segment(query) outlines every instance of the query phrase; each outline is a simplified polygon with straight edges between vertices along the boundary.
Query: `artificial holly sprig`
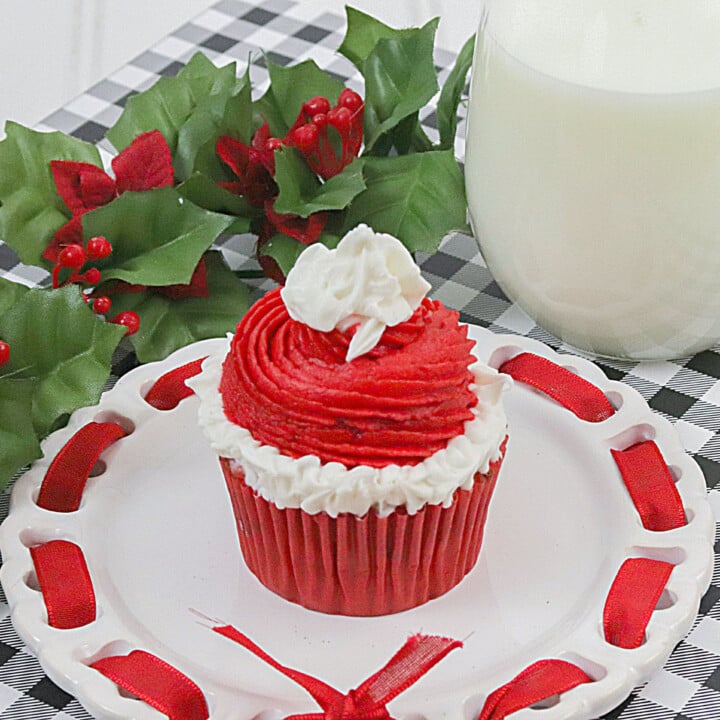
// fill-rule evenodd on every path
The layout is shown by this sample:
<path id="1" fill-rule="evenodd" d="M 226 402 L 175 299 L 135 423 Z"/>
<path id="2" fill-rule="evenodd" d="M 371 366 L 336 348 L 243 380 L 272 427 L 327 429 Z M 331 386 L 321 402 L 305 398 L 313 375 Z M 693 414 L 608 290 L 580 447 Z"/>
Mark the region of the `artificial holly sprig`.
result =
<path id="1" fill-rule="evenodd" d="M 102 232 L 113 247 L 112 255 L 96 264 L 104 279 L 94 293 L 112 297 L 113 314 L 136 313 L 140 319 L 140 328 L 130 339 L 140 363 L 160 359 L 174 350 L 196 340 L 231 332 L 249 304 L 247 287 L 231 272 L 219 254 L 207 252 L 214 241 L 233 221 L 230 216 L 205 210 L 184 199 L 171 187 L 141 193 L 126 193 L 112 203 L 82 216 L 85 235 L 95 236 Z M 156 316 L 158 306 L 164 307 L 164 316 L 173 316 L 173 323 L 161 323 Z M 198 325 L 196 315 L 204 315 L 204 322 Z"/>
<path id="2" fill-rule="evenodd" d="M 0 278 L 0 414 L 0 489 L 22 467 L 41 456 L 40 442 L 49 432 L 62 425 L 74 410 L 97 402 L 109 375 L 113 353 L 127 330 L 123 327 L 104 322 L 88 307 L 78 286 L 69 286 L 53 291 L 33 289 Z"/>
<path id="3" fill-rule="evenodd" d="M 25 262 L 45 266 L 50 273 L 53 288 L 75 283 L 84 289 L 91 308 L 111 321 L 125 326 L 129 332 L 136 332 L 143 317 L 116 300 L 115 294 L 125 292 L 157 294 L 179 301 L 187 297 L 207 298 L 213 291 L 208 285 L 203 257 L 219 235 L 234 222 L 232 217 L 198 207 L 174 189 L 170 149 L 158 131 L 141 134 L 112 161 L 112 176 L 103 169 L 98 155 L 89 151 L 87 145 L 56 133 L 40 133 L 10 124 L 8 136 L 0 145 L 0 159 L 6 158 L 12 168 L 24 152 L 29 159 L 23 167 L 25 186 L 19 191 L 7 184 L 0 168 L 0 194 L 6 186 L 8 194 L 0 196 L 0 221 L 5 219 L 8 232 L 4 239 Z M 149 332 L 130 338 L 141 362 L 163 358 L 165 353 L 186 344 L 193 333 L 179 329 L 172 344 L 165 338 L 156 343 Z M 13 214 L 1 215 L 6 206 L 13 208 L 17 196 L 33 197 L 33 224 L 44 229 L 45 247 L 25 244 L 26 233 Z M 235 295 L 229 295 L 227 284 L 218 296 L 242 312 L 247 305 L 247 290 L 237 282 Z M 234 328 L 222 312 L 223 333 Z M 207 313 L 217 313 L 218 302 L 208 304 Z"/>
<path id="4" fill-rule="evenodd" d="M 376 230 L 396 234 L 411 251 L 434 252 L 447 232 L 467 229 L 463 175 L 453 153 L 456 117 L 472 55 L 472 40 L 466 45 L 440 93 L 437 110 L 440 140 L 433 144 L 420 125 L 419 112 L 440 89 L 433 54 L 436 20 L 420 28 L 394 29 L 357 10 L 347 8 L 347 33 L 338 51 L 356 65 L 365 80 L 364 99 L 311 60 L 285 67 L 265 58 L 270 83 L 263 96 L 252 100 L 247 71 L 233 86 L 229 81 L 229 67 L 212 69 L 197 55 L 176 78 L 167 78 L 129 102 L 117 126 L 107 136 L 119 147 L 130 141 L 129 126 L 136 134 L 165 123 L 176 165 L 182 167 L 184 180 L 180 189 L 197 204 L 247 220 L 247 228 L 257 236 L 258 255 L 273 277 L 281 280 L 305 245 L 318 241 L 330 246 L 357 221 L 371 222 Z M 162 107 L 178 97 L 183 111 L 160 119 Z M 215 132 L 217 155 L 210 163 L 207 152 Z M 215 78 L 200 93 L 198 77 Z M 200 126 L 202 142 L 189 142 Z"/>
<path id="5" fill-rule="evenodd" d="M 0 149 L 0 235 L 26 263 L 43 265 L 51 272 L 54 287 L 79 283 L 92 310 L 108 319 L 154 318 L 145 331 L 136 332 L 132 339 L 140 361 L 156 359 L 205 332 L 222 333 L 234 327 L 223 308 L 232 306 L 236 321 L 247 305 L 247 288 L 230 279 L 228 267 L 208 251 L 222 233 L 250 231 L 256 235 L 258 258 L 269 275 L 281 281 L 303 248 L 314 241 L 331 246 L 359 221 L 399 237 L 411 251 L 433 252 L 446 232 L 465 227 L 464 183 L 452 147 L 472 46 L 467 44 L 440 93 L 437 109 L 440 141 L 433 144 L 419 124 L 419 111 L 439 89 L 433 58 L 435 21 L 420 28 L 396 30 L 354 9 L 347 9 L 348 30 L 339 51 L 364 75 L 364 94 L 357 93 L 309 60 L 286 68 L 266 59 L 270 82 L 265 94 L 254 100 L 248 71 L 238 78 L 234 63 L 219 69 L 198 53 L 176 77 L 162 79 L 148 90 L 131 98 L 108 136 L 119 152 L 106 172 L 96 147 L 58 133 L 35 133 L 10 122 Z M 200 324 L 194 319 L 199 312 L 208 312 L 211 321 Z M 101 237 L 106 245 L 98 252 L 95 247 Z M 163 326 L 163 333 L 153 332 L 155 322 Z"/>
<path id="6" fill-rule="evenodd" d="M 419 123 L 419 111 L 438 91 L 438 82 L 432 54 L 436 21 L 431 22 L 422 28 L 396 30 L 352 8 L 347 8 L 348 29 L 339 51 L 355 64 L 365 80 L 363 132 L 364 146 L 357 163 L 332 179 L 343 188 L 345 204 L 332 232 L 319 239 L 331 246 L 346 232 L 360 222 L 365 222 L 378 231 L 387 232 L 400 238 L 411 251 L 435 252 L 447 232 L 466 229 L 466 205 L 462 172 L 454 156 L 454 138 L 457 126 L 457 113 L 472 55 L 473 40 L 468 41 L 442 89 L 437 107 L 440 141 L 433 145 Z M 275 178 L 280 191 L 277 206 L 283 211 L 304 216 L 327 195 L 327 188 L 299 170 L 297 163 L 283 162 Z M 287 273 L 303 248 L 280 233 L 269 240 L 264 249 Z M 361 173 L 362 187 L 356 182 L 358 169 Z M 275 72 L 291 73 L 291 69 Z"/>

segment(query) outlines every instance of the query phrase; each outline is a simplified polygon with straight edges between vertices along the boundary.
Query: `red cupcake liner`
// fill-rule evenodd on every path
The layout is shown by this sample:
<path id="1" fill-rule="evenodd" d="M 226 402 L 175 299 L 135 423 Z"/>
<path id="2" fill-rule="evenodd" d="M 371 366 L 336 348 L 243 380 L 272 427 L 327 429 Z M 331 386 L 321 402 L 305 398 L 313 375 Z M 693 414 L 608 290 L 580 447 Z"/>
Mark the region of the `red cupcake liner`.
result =
<path id="1" fill-rule="evenodd" d="M 444 594 L 457 585 L 476 564 L 480 551 L 488 510 L 503 457 L 491 465 L 487 474 L 477 473 L 471 490 L 456 490 L 451 506 L 427 505 L 411 516 L 402 507 L 381 518 L 374 510 L 359 518 L 347 512 L 334 518 L 325 513 L 310 514 L 295 508 L 281 509 L 260 496 L 246 484 L 242 469 L 232 470 L 229 459 L 220 459 L 233 507 L 241 550 L 247 566 L 264 586 L 287 600 L 324 613 L 357 616 L 387 615 L 415 607 Z"/>

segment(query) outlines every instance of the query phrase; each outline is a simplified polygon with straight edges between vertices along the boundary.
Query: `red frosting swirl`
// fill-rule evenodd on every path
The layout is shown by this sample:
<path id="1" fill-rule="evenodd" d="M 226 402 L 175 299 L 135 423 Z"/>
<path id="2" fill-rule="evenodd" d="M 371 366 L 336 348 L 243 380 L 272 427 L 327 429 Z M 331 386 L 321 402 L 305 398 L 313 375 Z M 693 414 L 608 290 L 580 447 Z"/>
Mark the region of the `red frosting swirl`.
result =
<path id="1" fill-rule="evenodd" d="M 344 359 L 352 332 L 320 332 L 290 318 L 277 288 L 267 294 L 253 306 L 239 324 L 224 366 L 220 386 L 226 418 L 248 430 L 257 441 L 277 448 L 282 454 L 296 458 L 306 455 L 318 455 L 322 462 L 337 461 L 349 467 L 360 465 L 379 467 L 391 464 L 414 465 L 445 447 L 450 439 L 464 432 L 464 423 L 474 417 L 470 409 L 477 404 L 477 396 L 468 388 L 475 378 L 468 368 L 475 361 L 465 327 L 458 324 L 458 313 L 447 310 L 439 301 L 425 300 L 408 321 L 386 330 L 375 350 L 348 363 Z"/>

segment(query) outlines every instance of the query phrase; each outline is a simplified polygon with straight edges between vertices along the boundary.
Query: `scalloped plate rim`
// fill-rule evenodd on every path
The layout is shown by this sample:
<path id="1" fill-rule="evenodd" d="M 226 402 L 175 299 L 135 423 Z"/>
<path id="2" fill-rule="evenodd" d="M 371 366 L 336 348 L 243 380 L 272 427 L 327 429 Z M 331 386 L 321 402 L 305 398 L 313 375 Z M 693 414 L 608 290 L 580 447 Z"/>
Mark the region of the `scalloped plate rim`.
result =
<path id="1" fill-rule="evenodd" d="M 674 646 L 689 630 L 695 618 L 701 597 L 710 582 L 713 554 L 714 523 L 707 499 L 703 476 L 698 466 L 683 449 L 676 432 L 667 420 L 652 412 L 637 391 L 622 383 L 609 380 L 593 362 L 580 356 L 558 353 L 539 341 L 512 334 L 496 334 L 478 326 L 470 325 L 470 335 L 483 350 L 481 356 L 491 361 L 496 352 L 507 353 L 509 347 L 533 352 L 575 369 L 607 392 L 615 392 L 630 406 L 646 414 L 645 421 L 657 430 L 663 449 L 678 458 L 683 457 L 691 471 L 683 476 L 683 504 L 694 508 L 693 531 L 689 533 L 696 547 L 692 548 L 693 578 L 686 578 L 687 606 L 682 617 L 676 617 L 672 627 L 657 627 L 666 634 L 661 651 L 646 651 L 640 663 L 629 662 L 623 667 L 611 665 L 607 675 L 593 684 L 581 686 L 565 694 L 557 705 L 544 711 L 545 720 L 584 720 L 613 708 L 639 684 L 660 668 Z M 18 633 L 39 658 L 42 667 L 56 684 L 77 697 L 90 712 L 102 718 L 158 718 L 158 712 L 109 690 L 107 680 L 72 657 L 64 657 L 53 642 L 53 630 L 47 626 L 49 633 L 37 632 L 37 618 L 28 618 L 25 609 L 28 597 L 24 580 L 33 567 L 27 563 L 30 556 L 18 535 L 24 514 L 31 513 L 23 525 L 30 528 L 33 505 L 28 508 L 26 500 L 20 497 L 23 484 L 30 473 L 26 473 L 15 483 L 9 517 L 0 527 L 0 549 L 5 559 L 0 575 L 11 609 L 12 620 Z M 164 360 L 140 366 L 119 379 L 114 387 L 105 393 L 97 405 L 75 411 L 66 427 L 54 433 L 43 441 L 43 451 L 56 447 L 90 418 L 110 395 L 117 396 L 133 385 L 142 385 L 151 379 L 218 346 L 224 339 L 211 339 L 191 344 L 177 351 Z M 518 711 L 517 718 L 537 717 L 534 711 Z M 49 460 L 44 458 L 33 465 L 33 469 L 47 465 Z M 624 413 L 623 406 L 616 415 Z"/>

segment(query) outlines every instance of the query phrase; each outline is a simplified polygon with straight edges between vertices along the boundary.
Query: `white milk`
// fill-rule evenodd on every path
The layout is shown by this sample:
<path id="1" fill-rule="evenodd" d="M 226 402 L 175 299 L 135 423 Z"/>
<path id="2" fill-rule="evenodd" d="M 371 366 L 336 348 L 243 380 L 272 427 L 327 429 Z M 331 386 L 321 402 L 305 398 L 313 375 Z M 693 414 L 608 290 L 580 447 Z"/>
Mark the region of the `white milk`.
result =
<path id="1" fill-rule="evenodd" d="M 503 0 L 492 5 L 479 33 L 473 72 L 466 151 L 466 179 L 470 214 L 486 263 L 503 290 L 541 325 L 570 344 L 606 355 L 651 359 L 687 355 L 713 345 L 720 335 L 720 2 L 676 0 Z"/>

